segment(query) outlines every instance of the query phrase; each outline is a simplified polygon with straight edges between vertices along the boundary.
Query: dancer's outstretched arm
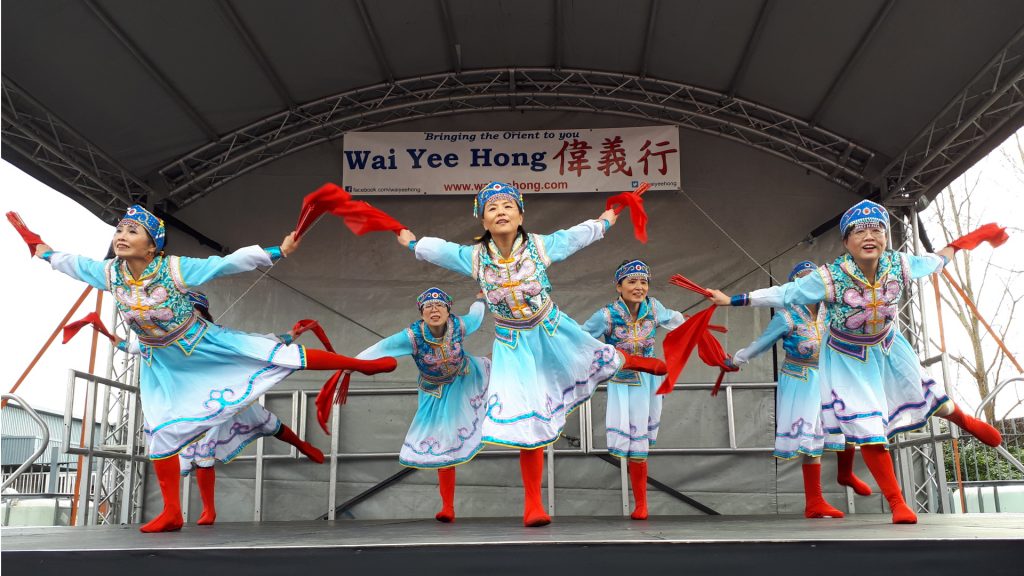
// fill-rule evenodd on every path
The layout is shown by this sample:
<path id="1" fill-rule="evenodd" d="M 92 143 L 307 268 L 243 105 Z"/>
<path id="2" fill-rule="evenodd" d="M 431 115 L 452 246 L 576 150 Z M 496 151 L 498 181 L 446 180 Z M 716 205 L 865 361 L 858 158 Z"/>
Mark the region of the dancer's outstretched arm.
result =
<path id="1" fill-rule="evenodd" d="M 558 262 L 564 260 L 576 252 L 603 238 L 604 234 L 617 220 L 617 216 L 613 210 L 606 210 L 597 220 L 589 220 L 565 230 L 560 230 L 551 234 L 540 236 L 548 262 Z"/>
<path id="2" fill-rule="evenodd" d="M 786 307 L 796 304 L 809 305 L 824 301 L 826 294 L 826 288 L 822 272 L 812 273 L 785 284 L 730 297 L 717 290 L 711 290 L 712 295 L 710 299 L 717 305 L 777 307 Z M 911 278 L 920 278 L 940 271 L 950 260 L 954 252 L 952 247 L 948 246 L 937 252 L 921 256 L 905 253 L 901 255 L 906 257 L 909 265 L 909 274 Z"/>
<path id="3" fill-rule="evenodd" d="M 791 329 L 782 313 L 776 313 L 763 333 L 754 340 L 751 344 L 737 352 L 732 359 L 732 363 L 737 366 L 743 365 L 764 352 L 772 348 L 775 342 L 789 334 Z"/>
<path id="4" fill-rule="evenodd" d="M 486 312 L 486 308 L 482 293 L 479 293 L 475 301 L 471 305 L 467 314 L 460 317 L 464 330 L 464 335 L 471 334 L 479 329 L 483 321 Z"/>
<path id="5" fill-rule="evenodd" d="M 213 256 L 206 258 L 179 257 L 180 269 L 180 279 L 185 288 L 195 287 L 222 276 L 250 271 L 262 266 L 270 266 L 276 261 L 293 253 L 299 247 L 299 241 L 295 240 L 293 232 L 286 236 L 279 247 L 262 248 L 257 245 L 241 248 L 226 256 Z"/>
<path id="6" fill-rule="evenodd" d="M 36 248 L 36 256 L 49 262 L 54 269 L 100 290 L 109 290 L 107 274 L 107 267 L 111 260 L 105 260 L 99 261 L 83 256 L 61 252 L 56 252 L 49 246 L 45 244 L 39 244 Z"/>
<path id="7" fill-rule="evenodd" d="M 821 302 L 826 298 L 826 288 L 821 272 L 814 272 L 786 284 L 755 290 L 749 293 L 736 295 L 731 297 L 718 290 L 710 290 L 711 294 L 709 298 L 715 305 L 726 306 L 786 307 L 797 304 L 809 305 Z"/>
<path id="8" fill-rule="evenodd" d="M 269 266 L 280 258 L 292 253 L 298 246 L 299 242 L 294 240 L 293 234 L 289 234 L 282 242 L 281 246 L 264 249 L 256 245 L 242 248 L 226 256 L 215 256 L 204 258 L 178 257 L 178 269 L 172 271 L 178 278 L 184 288 L 197 286 L 220 276 L 250 271 L 259 266 Z M 49 245 L 39 244 L 35 255 L 49 262 L 54 269 L 64 273 L 73 278 L 85 282 L 98 289 L 109 290 L 108 281 L 108 267 L 112 260 L 97 261 L 87 257 L 63 252 L 55 252 Z"/>
<path id="9" fill-rule="evenodd" d="M 432 237 L 425 237 L 419 240 L 411 231 L 406 229 L 400 232 L 397 239 L 400 244 L 414 252 L 418 260 L 423 260 L 461 274 L 472 277 L 472 259 L 473 247 L 461 245 Z"/>
<path id="10" fill-rule="evenodd" d="M 672 330 L 680 326 L 685 322 L 686 318 L 681 312 L 667 308 L 657 299 L 652 298 L 651 301 L 656 321 L 659 326 L 668 330 Z"/>
<path id="11" fill-rule="evenodd" d="M 356 358 L 362 360 L 368 360 L 377 359 L 389 356 L 394 357 L 409 355 L 414 354 L 414 349 L 407 330 L 403 330 L 378 342 L 359 353 Z"/>
<path id="12" fill-rule="evenodd" d="M 953 254 L 953 248 L 947 247 L 935 253 L 931 253 L 919 256 L 913 254 L 903 253 L 909 263 L 910 277 L 916 279 L 940 272 L 951 259 Z"/>
<path id="13" fill-rule="evenodd" d="M 594 338 L 600 340 L 610 334 L 611 330 L 611 319 L 606 307 L 603 306 L 596 311 L 592 315 L 582 326 L 583 330 L 589 334 Z"/>

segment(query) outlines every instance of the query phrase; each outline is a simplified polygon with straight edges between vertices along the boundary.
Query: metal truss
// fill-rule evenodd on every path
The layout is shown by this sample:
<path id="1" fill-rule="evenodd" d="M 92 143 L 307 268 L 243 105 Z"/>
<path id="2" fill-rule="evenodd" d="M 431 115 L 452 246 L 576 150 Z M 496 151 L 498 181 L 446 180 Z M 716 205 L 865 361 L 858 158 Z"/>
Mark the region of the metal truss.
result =
<path id="1" fill-rule="evenodd" d="M 943 442 L 951 438 L 950 433 L 942 433 L 939 428 L 939 420 L 932 418 L 922 430 L 899 435 L 893 449 L 905 499 L 916 512 L 935 513 L 939 512 L 948 513 L 953 511 L 946 477 Z M 942 350 L 937 356 L 931 356 L 932 347 L 925 310 L 924 279 L 917 279 L 913 290 L 906 290 L 899 312 L 899 327 L 906 336 L 925 365 L 940 363 L 944 385 L 951 386 L 946 355 Z M 892 215 L 894 250 L 910 253 L 921 254 L 922 250 L 918 234 L 918 214 L 914 211 L 903 211 L 910 213 L 900 216 Z"/>
<path id="2" fill-rule="evenodd" d="M 258 167 L 305 148 L 343 136 L 346 132 L 374 129 L 410 120 L 489 111 L 574 111 L 616 115 L 679 126 L 731 139 L 780 157 L 846 187 L 854 188 L 862 182 L 864 170 L 873 152 L 842 137 L 771 108 L 695 86 L 626 74 L 576 69 L 532 68 L 505 68 L 454 72 L 403 79 L 348 91 L 269 116 L 233 132 L 173 161 L 159 171 L 170 187 L 168 211 L 185 206 L 231 180 Z"/>
<path id="3" fill-rule="evenodd" d="M 98 441 L 89 446 L 84 456 L 88 461 L 85 465 L 86 470 L 96 470 L 95 476 L 83 476 L 83 480 L 92 484 L 79 491 L 83 500 L 91 498 L 91 504 L 80 503 L 79 525 L 113 525 L 137 523 L 141 518 L 146 470 L 145 447 L 142 416 L 138 390 L 140 364 L 138 357 L 111 347 L 106 379 L 125 384 L 125 388 L 103 387 Z M 133 337 L 126 321 L 114 310 L 112 319 L 113 333 L 127 341 Z"/>
<path id="4" fill-rule="evenodd" d="M 943 109 L 882 172 L 883 200 L 888 206 L 911 205 L 925 195 L 932 195 L 948 183 L 949 175 L 963 160 L 967 159 L 986 141 L 1024 110 L 1024 28 L 1021 28 L 1007 44 Z"/>
<path id="5" fill-rule="evenodd" d="M 151 191 L 147 186 L 41 105 L 7 77 L 2 78 L 2 144 L 14 150 L 63 183 L 80 196 L 79 200 L 105 221 L 113 223 L 121 216 L 127 206 L 137 203 L 144 204 Z"/>
<path id="6" fill-rule="evenodd" d="M 138 522 L 142 507 L 143 490 L 146 472 L 142 458 L 145 454 L 144 424 L 138 390 L 140 365 L 139 357 L 111 347 L 108 363 L 107 377 L 131 386 L 133 390 L 129 391 L 106 387 L 103 398 L 102 413 L 105 417 L 101 427 L 101 449 L 122 452 L 126 455 L 125 459 L 100 458 L 98 469 L 99 475 L 94 497 L 94 509 L 105 524 L 125 524 Z M 134 337 L 125 319 L 114 309 L 113 316 L 114 333 L 127 342 Z"/>

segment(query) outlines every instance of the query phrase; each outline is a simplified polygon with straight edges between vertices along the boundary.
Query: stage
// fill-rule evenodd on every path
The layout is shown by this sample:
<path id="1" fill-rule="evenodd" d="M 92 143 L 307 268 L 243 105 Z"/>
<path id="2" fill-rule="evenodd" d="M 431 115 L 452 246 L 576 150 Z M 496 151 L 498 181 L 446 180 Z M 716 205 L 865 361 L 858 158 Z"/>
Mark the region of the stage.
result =
<path id="1" fill-rule="evenodd" d="M 210 527 L 186 526 L 181 532 L 149 535 L 139 533 L 136 526 L 69 528 L 6 528 L 2 530 L 2 563 L 15 575 L 132 573 L 147 576 L 193 574 L 325 574 L 332 573 L 390 575 L 430 570 L 432 574 L 527 574 L 538 571 L 594 575 L 643 573 L 654 575 L 673 569 L 689 575 L 700 574 L 791 574 L 797 569 L 836 575 L 874 573 L 881 574 L 940 569 L 945 573 L 1020 574 L 1024 571 L 1024 514 L 921 515 L 918 526 L 892 526 L 887 515 L 867 514 L 836 520 L 811 520 L 793 516 L 701 516 L 659 517 L 644 522 L 614 517 L 558 517 L 549 527 L 526 529 L 514 518 L 468 518 L 446 525 L 433 520 L 252 523 L 225 523 Z"/>

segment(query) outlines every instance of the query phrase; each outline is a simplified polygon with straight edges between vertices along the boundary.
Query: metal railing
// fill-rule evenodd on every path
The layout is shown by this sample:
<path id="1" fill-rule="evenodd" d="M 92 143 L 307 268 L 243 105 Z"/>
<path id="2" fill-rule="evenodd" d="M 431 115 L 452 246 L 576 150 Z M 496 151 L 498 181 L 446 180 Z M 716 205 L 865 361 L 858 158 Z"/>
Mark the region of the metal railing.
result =
<path id="1" fill-rule="evenodd" d="M 39 446 L 27 460 L 12 473 L 9 477 L 5 479 L 0 487 L 0 491 L 7 489 L 10 485 L 14 483 L 21 474 L 35 463 L 45 452 L 49 444 L 50 433 L 45 422 L 32 407 L 16 394 L 2 394 L 3 400 L 9 401 L 13 401 L 21 405 L 28 415 L 37 423 L 41 430 L 42 437 Z"/>
<path id="2" fill-rule="evenodd" d="M 1024 464 L 1013 454 L 1006 447 L 1007 445 L 1018 447 L 1024 447 L 1023 439 L 1024 435 L 1017 431 L 1015 421 L 1013 424 L 1014 432 L 1011 436 L 1006 429 L 1003 431 L 1004 437 L 1004 444 L 996 447 L 995 451 L 1011 465 L 1024 475 Z M 998 394 L 1011 383 L 1024 382 L 1024 376 L 1018 376 L 1000 382 L 981 402 L 975 412 L 975 417 L 981 419 L 987 405 L 991 404 L 994 406 L 995 400 Z"/>
<path id="3" fill-rule="evenodd" d="M 76 474 L 74 470 L 55 471 L 38 472 L 26 472 L 14 478 L 13 473 L 3 475 L 5 483 L 9 478 L 13 478 L 13 483 L 6 486 L 16 491 L 18 497 L 41 494 L 72 496 L 73 492 Z"/>
<path id="4" fill-rule="evenodd" d="M 64 418 L 64 432 L 61 448 L 64 453 L 83 456 L 81 470 L 83 485 L 79 487 L 77 525 L 93 525 L 101 523 L 129 523 L 135 517 L 136 509 L 130 504 L 137 500 L 135 491 L 142 488 L 132 481 L 119 486 L 126 492 L 113 499 L 107 490 L 96 489 L 96 483 L 103 484 L 104 479 L 93 472 L 105 473 L 105 460 L 126 462 L 134 467 L 147 461 L 136 442 L 136 433 L 127 434 L 125 444 L 105 444 L 108 426 L 107 399 L 111 390 L 119 391 L 131 407 L 127 412 L 127 430 L 134 431 L 140 426 L 137 420 L 138 389 L 133 385 L 71 369 L 68 377 Z M 85 424 L 81 443 L 78 447 L 72 444 L 73 411 L 78 381 L 86 381 L 85 405 L 82 420 Z M 98 420 L 100 425 L 99 433 L 92 424 Z M 116 511 L 117 519 L 107 518 Z M 101 397 L 100 385 L 105 388 Z"/>
<path id="5" fill-rule="evenodd" d="M 771 455 L 774 446 L 741 446 L 737 434 L 734 390 L 775 390 L 777 383 L 723 383 L 722 387 L 726 409 L 728 436 L 728 445 L 720 447 L 667 447 L 651 448 L 650 453 L 654 455 L 734 454 L 760 453 Z M 557 449 L 553 444 L 546 449 L 547 465 L 546 501 L 549 513 L 555 513 L 555 494 L 557 487 L 555 480 L 555 468 L 557 460 L 563 457 L 575 458 L 608 455 L 608 449 L 597 447 L 594 438 L 594 410 L 589 401 L 578 407 L 579 425 L 579 444 Z M 339 466 L 341 462 L 352 463 L 363 461 L 387 459 L 398 460 L 398 451 L 370 452 L 343 452 L 339 450 L 340 411 L 335 405 L 330 422 L 330 449 L 324 453 L 330 464 L 326 518 L 332 520 L 336 518 L 338 506 L 337 494 Z M 263 493 L 267 462 L 295 460 L 301 457 L 293 446 L 286 453 L 266 454 L 261 439 L 255 443 L 254 453 L 240 455 L 234 460 L 255 462 L 253 505 L 253 521 L 263 521 Z M 264 404 L 269 398 L 291 398 L 291 409 L 288 418 L 282 418 L 302 438 L 306 438 L 308 425 L 307 408 L 316 390 L 269 391 L 259 401 Z M 370 396 L 415 396 L 419 390 L 409 382 L 410 386 L 396 386 L 381 388 L 351 389 L 349 397 Z M 475 458 L 497 458 L 518 457 L 518 449 L 491 449 L 480 452 Z M 623 501 L 623 514 L 629 514 L 629 480 L 622 466 L 620 485 Z M 712 383 L 677 384 L 673 390 L 682 391 L 712 390 Z M 186 482 L 183 491 L 183 509 L 187 510 L 191 495 L 191 482 Z M 604 391 L 608 385 L 600 385 L 597 390 Z"/>

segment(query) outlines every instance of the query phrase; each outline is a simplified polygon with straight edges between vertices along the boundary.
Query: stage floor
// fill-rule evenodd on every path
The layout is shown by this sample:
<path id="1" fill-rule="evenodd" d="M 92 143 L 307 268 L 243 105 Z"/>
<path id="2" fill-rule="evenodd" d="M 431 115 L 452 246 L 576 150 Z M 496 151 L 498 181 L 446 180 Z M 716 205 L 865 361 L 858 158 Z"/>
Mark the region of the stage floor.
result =
<path id="1" fill-rule="evenodd" d="M 793 562 L 828 562 L 828 574 L 863 574 L 866 567 L 878 572 L 930 568 L 949 570 L 961 566 L 980 574 L 1024 574 L 1024 514 L 921 515 L 919 525 L 891 525 L 888 515 L 872 514 L 839 519 L 812 520 L 793 516 L 703 516 L 659 517 L 640 522 L 618 517 L 559 517 L 548 527 L 526 529 L 514 518 L 468 518 L 445 525 L 432 520 L 337 521 L 225 523 L 209 527 L 187 526 L 178 533 L 140 534 L 135 526 L 68 528 L 4 528 L 1 532 L 3 565 L 37 574 L 74 570 L 77 574 L 144 569 L 146 576 L 203 568 L 238 574 L 293 573 L 300 570 L 343 569 L 348 573 L 403 574 L 430 566 L 445 570 L 445 574 L 482 573 L 493 574 L 586 567 L 588 575 L 650 569 L 684 569 L 687 574 L 719 573 L 756 567 L 759 575 L 794 572 Z"/>

